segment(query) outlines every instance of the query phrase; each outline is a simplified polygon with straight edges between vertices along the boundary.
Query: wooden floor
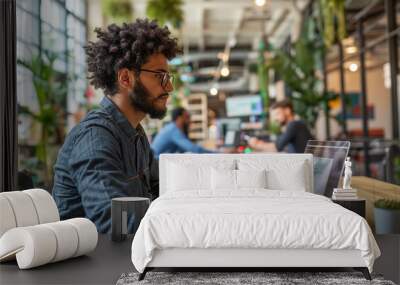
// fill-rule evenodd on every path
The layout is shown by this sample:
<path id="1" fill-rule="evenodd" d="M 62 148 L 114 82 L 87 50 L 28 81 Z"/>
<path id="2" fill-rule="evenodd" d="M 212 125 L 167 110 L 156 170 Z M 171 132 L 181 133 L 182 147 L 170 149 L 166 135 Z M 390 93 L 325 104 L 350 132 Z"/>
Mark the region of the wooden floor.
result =
<path id="1" fill-rule="evenodd" d="M 384 274 L 382 275 L 388 280 L 392 280 L 395 284 L 400 284 L 400 234 L 395 235 L 376 235 L 375 237 L 381 251 L 381 257 L 376 260 L 374 267 L 374 273 Z"/>

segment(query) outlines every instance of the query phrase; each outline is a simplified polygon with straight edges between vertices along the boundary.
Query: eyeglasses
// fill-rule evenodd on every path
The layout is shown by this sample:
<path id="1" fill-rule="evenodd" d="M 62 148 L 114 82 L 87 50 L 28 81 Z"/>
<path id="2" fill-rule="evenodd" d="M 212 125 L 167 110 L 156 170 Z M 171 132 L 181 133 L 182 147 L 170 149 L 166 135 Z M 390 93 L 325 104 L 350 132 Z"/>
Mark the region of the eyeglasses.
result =
<path id="1" fill-rule="evenodd" d="M 174 78 L 174 76 L 168 72 L 158 71 L 151 70 L 145 69 L 140 69 L 140 71 L 143 71 L 151 73 L 156 74 L 156 76 L 160 81 L 160 83 L 163 89 L 167 89 L 166 88 L 169 82 L 172 84 L 173 84 Z"/>

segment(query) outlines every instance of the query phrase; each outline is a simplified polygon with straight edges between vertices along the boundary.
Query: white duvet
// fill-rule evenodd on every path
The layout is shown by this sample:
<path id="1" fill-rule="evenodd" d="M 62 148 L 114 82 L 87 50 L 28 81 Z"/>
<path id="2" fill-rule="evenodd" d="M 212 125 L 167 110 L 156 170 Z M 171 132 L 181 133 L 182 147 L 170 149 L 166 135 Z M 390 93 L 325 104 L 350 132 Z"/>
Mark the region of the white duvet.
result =
<path id="1" fill-rule="evenodd" d="M 365 219 L 354 213 L 345 209 L 322 196 L 304 192 L 250 189 L 239 191 L 220 193 L 218 197 L 202 192 L 200 196 L 197 191 L 174 192 L 165 194 L 154 201 L 142 221 L 134 238 L 132 246 L 132 261 L 136 269 L 141 273 L 152 258 L 155 249 L 176 248 L 278 248 L 325 249 L 359 249 L 367 267 L 372 271 L 374 260 L 380 255 L 380 251 Z"/>

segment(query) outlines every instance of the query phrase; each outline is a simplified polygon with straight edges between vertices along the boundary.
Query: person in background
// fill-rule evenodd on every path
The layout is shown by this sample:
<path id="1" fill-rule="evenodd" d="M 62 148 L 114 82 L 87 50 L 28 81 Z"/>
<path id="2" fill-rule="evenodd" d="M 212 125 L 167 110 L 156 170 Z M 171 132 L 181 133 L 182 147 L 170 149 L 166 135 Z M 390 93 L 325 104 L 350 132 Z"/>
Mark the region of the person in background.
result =
<path id="1" fill-rule="evenodd" d="M 289 153 L 303 153 L 307 144 L 307 141 L 312 139 L 312 135 L 304 121 L 296 119 L 291 102 L 287 100 L 275 102 L 271 107 L 271 119 L 278 122 L 284 129 L 281 135 L 277 138 L 276 142 L 265 142 L 254 137 L 249 139 L 248 143 L 250 147 L 257 151 L 274 152 L 280 152 L 285 150 Z"/>
<path id="2" fill-rule="evenodd" d="M 145 133 L 140 123 L 147 116 L 160 119 L 165 116 L 167 109 L 166 105 L 169 94 L 173 89 L 168 63 L 180 50 L 177 45 L 177 39 L 172 37 L 167 27 L 160 28 L 155 21 L 139 19 L 132 23 L 119 25 L 111 24 L 105 29 L 96 28 L 97 41 L 88 43 L 86 50 L 90 83 L 96 88 L 101 88 L 105 95 L 98 109 L 91 111 L 68 135 L 59 153 L 54 169 L 54 185 L 52 193 L 60 213 L 60 219 L 67 219 L 77 217 L 86 217 L 95 223 L 99 232 L 106 233 L 111 231 L 111 199 L 118 197 L 146 197 L 153 199 L 159 196 L 159 183 L 158 162 L 155 160 Z M 135 227 L 134 214 L 128 217 L 128 230 L 131 234 Z"/>
<path id="3" fill-rule="evenodd" d="M 190 115 L 188 111 L 181 107 L 178 107 L 172 111 L 172 121 L 162 128 L 159 133 L 155 137 L 151 146 L 156 157 L 159 158 L 159 155 L 163 153 L 182 153 L 186 152 L 197 153 L 213 153 L 213 151 L 204 148 L 200 146 L 195 144 L 188 138 L 190 122 Z"/>

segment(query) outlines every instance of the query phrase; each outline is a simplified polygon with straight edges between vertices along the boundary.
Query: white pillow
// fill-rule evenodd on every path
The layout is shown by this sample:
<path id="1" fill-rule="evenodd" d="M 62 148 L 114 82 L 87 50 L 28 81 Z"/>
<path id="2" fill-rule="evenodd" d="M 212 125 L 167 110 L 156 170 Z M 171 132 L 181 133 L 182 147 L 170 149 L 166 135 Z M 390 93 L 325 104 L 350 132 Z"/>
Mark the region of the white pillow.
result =
<path id="1" fill-rule="evenodd" d="M 169 174 L 168 181 L 169 186 L 168 188 L 172 191 L 181 191 L 199 189 L 211 189 L 210 172 L 211 168 L 203 166 L 190 166 L 179 164 L 173 163 L 169 163 Z"/>
<path id="2" fill-rule="evenodd" d="M 167 187 L 167 191 L 174 191 L 197 190 L 212 190 L 211 179 L 211 168 L 220 169 L 234 169 L 236 162 L 233 160 L 217 160 L 213 161 L 189 159 L 184 159 L 176 161 L 170 161 L 166 164 L 168 176 L 166 180 Z"/>
<path id="3" fill-rule="evenodd" d="M 238 190 L 242 188 L 267 188 L 266 171 L 264 170 L 259 171 L 255 170 L 234 170 L 218 169 L 212 168 L 211 175 L 212 186 L 211 186 L 213 190 L 227 190 L 229 191 Z"/>
<path id="4" fill-rule="evenodd" d="M 305 178 L 304 171 L 303 167 L 298 167 L 291 170 L 291 174 L 290 177 L 283 171 L 275 169 L 268 170 L 267 173 L 268 189 L 275 190 L 301 191 L 305 192 L 307 183 Z"/>
<path id="5" fill-rule="evenodd" d="M 237 188 L 267 188 L 267 178 L 266 173 L 267 173 L 265 169 L 257 171 L 258 170 L 236 170 L 236 174 Z"/>
<path id="6" fill-rule="evenodd" d="M 279 160 L 281 161 L 254 159 L 248 159 L 244 160 L 238 160 L 238 170 L 255 170 L 266 169 L 266 174 L 267 188 L 273 190 L 305 191 L 306 191 L 308 182 L 307 183 L 306 174 L 307 170 L 306 165 L 304 160 Z"/>
<path id="7" fill-rule="evenodd" d="M 224 169 L 220 169 L 212 168 L 211 173 L 211 184 L 212 182 L 211 188 L 214 190 L 222 189 L 232 191 L 232 190 L 236 190 L 236 170 Z"/>

